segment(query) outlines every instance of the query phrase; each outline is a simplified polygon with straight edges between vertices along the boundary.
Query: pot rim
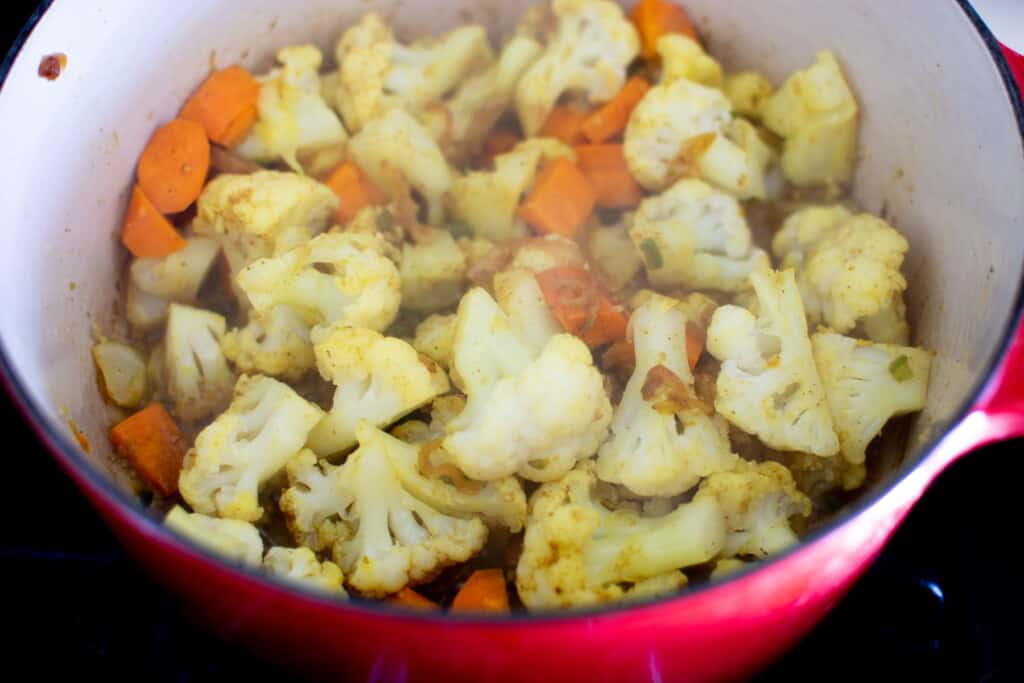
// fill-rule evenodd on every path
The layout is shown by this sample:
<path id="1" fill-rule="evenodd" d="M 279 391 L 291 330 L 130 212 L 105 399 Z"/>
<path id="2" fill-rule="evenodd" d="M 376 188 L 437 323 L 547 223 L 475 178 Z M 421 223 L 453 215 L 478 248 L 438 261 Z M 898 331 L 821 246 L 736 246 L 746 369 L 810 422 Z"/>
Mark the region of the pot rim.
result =
<path id="1" fill-rule="evenodd" d="M 480 625 L 512 627 L 535 624 L 551 625 L 625 616 L 649 609 L 680 606 L 683 602 L 738 581 L 756 572 L 766 571 L 830 535 L 839 532 L 874 505 L 935 455 L 938 444 L 955 429 L 993 384 L 1024 313 L 1024 271 L 1022 267 L 1010 316 L 1005 322 L 997 350 L 949 420 L 920 449 L 921 455 L 913 467 L 903 464 L 879 484 L 844 507 L 825 524 L 800 539 L 793 547 L 720 578 L 710 580 L 671 595 L 568 611 L 537 613 L 516 611 L 500 616 L 415 611 L 381 602 L 344 599 L 274 577 L 261 570 L 232 563 L 170 529 L 140 506 L 140 501 L 100 473 L 67 434 L 52 421 L 30 395 L 13 366 L 0 336 L 0 381 L 51 455 L 56 459 L 76 482 L 105 504 L 147 542 L 161 544 L 168 550 L 183 554 L 231 577 L 255 584 L 260 588 L 316 604 L 323 608 L 351 611 L 367 617 L 410 620 L 454 626 Z M 1003 85 L 1017 123 L 1018 141 L 1024 155 L 1024 100 L 998 42 L 968 0 L 954 0 L 986 46 L 1003 79 Z M 8 74 L 33 30 L 52 6 L 54 0 L 42 0 L 15 39 L 0 65 L 0 97 Z"/>

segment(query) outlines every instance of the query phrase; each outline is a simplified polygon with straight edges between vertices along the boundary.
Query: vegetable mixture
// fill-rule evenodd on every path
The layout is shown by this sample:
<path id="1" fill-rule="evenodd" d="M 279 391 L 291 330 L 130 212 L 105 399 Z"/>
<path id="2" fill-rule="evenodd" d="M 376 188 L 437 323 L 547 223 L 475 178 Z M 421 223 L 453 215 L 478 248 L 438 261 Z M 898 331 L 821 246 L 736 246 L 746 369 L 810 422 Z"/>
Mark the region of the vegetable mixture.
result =
<path id="1" fill-rule="evenodd" d="M 121 236 L 132 257 L 123 292 L 125 331 L 101 338 L 93 351 L 104 396 L 126 412 L 110 439 L 168 526 L 230 560 L 343 597 L 386 600 L 409 608 L 491 611 L 572 607 L 662 595 L 783 551 L 866 481 L 874 440 L 888 420 L 924 407 L 931 353 L 909 346 L 901 268 L 909 243 L 884 219 L 862 212 L 844 195 L 856 165 L 858 105 L 835 56 L 827 51 L 777 86 L 755 70 L 728 74 L 706 51 L 682 8 L 665 0 L 642 0 L 630 15 L 606 0 L 557 0 L 530 10 L 496 49 L 480 25 L 461 26 L 443 35 L 404 43 L 378 14 L 368 13 L 338 39 L 331 69 L 311 44 L 281 48 L 278 68 L 257 76 L 236 65 L 214 72 L 142 150 Z"/>

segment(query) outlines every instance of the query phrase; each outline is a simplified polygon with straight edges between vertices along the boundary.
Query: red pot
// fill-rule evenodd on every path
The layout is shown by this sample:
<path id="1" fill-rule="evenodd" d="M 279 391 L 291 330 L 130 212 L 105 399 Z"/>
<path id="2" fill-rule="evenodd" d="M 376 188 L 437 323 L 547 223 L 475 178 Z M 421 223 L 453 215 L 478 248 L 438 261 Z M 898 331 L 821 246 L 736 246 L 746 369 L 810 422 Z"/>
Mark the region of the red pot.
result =
<path id="1" fill-rule="evenodd" d="M 980 445 L 1024 433 L 1024 338 L 1020 329 L 1024 196 L 1023 109 L 1009 73 L 1024 77 L 1024 59 L 1000 48 L 965 2 L 919 3 L 802 3 L 797 0 L 723 6 L 710 0 L 689 2 L 714 51 L 735 64 L 755 63 L 775 78 L 809 61 L 815 49 L 834 43 L 865 106 L 862 146 L 867 151 L 854 189 L 869 208 L 884 202 L 920 257 L 908 263 L 918 328 L 939 355 L 929 400 L 933 426 L 922 427 L 903 464 L 822 529 L 788 552 L 729 577 L 653 603 L 555 616 L 516 615 L 500 619 L 411 614 L 388 607 L 331 600 L 225 564 L 165 529 L 139 505 L 95 452 L 88 457 L 75 446 L 61 413 L 65 408 L 95 445 L 104 444 L 109 419 L 98 406 L 88 353 L 91 319 L 103 323 L 121 257 L 108 235 L 118 225 L 135 156 L 158 119 L 173 114 L 206 68 L 210 48 L 217 48 L 219 64 L 241 60 L 258 67 L 271 47 L 311 37 L 324 43 L 363 9 L 361 3 L 313 2 L 285 10 L 272 0 L 247 3 L 149 3 L 107 0 L 88 6 L 61 1 L 38 13 L 3 67 L 0 145 L 9 155 L 0 182 L 9 192 L 0 213 L 6 228 L 0 243 L 0 285 L 7 294 L 0 316 L 1 364 L 7 387 L 63 469 L 77 482 L 132 555 L 215 629 L 293 667 L 375 681 L 476 679 L 492 681 L 599 680 L 695 681 L 743 678 L 802 637 L 838 600 L 873 559 L 929 483 L 954 459 Z M 412 4 L 400 22 L 423 31 L 451 23 L 469 3 Z M 67 52 L 67 72 L 52 83 L 35 75 L 42 55 Z M 522 9 L 516 2 L 470 7 L 504 25 Z M 896 171 L 916 184 L 916 191 L 897 188 Z"/>

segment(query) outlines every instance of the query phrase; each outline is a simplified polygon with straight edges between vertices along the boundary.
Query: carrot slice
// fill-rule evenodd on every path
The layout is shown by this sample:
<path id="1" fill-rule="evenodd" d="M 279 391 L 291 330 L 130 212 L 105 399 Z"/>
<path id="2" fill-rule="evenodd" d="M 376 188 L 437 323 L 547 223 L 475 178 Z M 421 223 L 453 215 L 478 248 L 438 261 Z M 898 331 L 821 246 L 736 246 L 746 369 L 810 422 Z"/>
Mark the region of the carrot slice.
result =
<path id="1" fill-rule="evenodd" d="M 628 319 L 622 308 L 614 303 L 602 289 L 590 272 L 579 268 L 559 267 L 537 273 L 536 278 L 549 309 L 566 331 L 579 337 L 590 347 L 594 348 L 625 337 Z"/>
<path id="2" fill-rule="evenodd" d="M 574 163 L 563 157 L 550 163 L 540 172 L 526 200 L 520 205 L 518 213 L 521 218 L 539 231 L 573 238 L 592 213 L 596 199 L 594 188 Z"/>
<path id="3" fill-rule="evenodd" d="M 155 207 L 162 213 L 177 213 L 187 208 L 201 193 L 209 169 L 210 155 L 209 143 L 203 126 L 193 120 L 175 119 L 157 130 L 151 138 L 140 156 L 137 169 L 139 185 Z"/>
<path id="4" fill-rule="evenodd" d="M 177 491 L 179 474 L 188 445 L 177 425 L 161 404 L 154 403 L 130 416 L 113 427 L 110 433 L 111 442 L 115 448 L 133 467 L 144 481 L 162 496 L 169 496 Z"/>
<path id="5" fill-rule="evenodd" d="M 406 587 L 388 599 L 389 603 L 417 609 L 437 609 L 439 606 L 434 602 L 428 599 L 410 588 Z"/>
<path id="6" fill-rule="evenodd" d="M 509 601 L 503 572 L 499 569 L 484 569 L 474 571 L 467 580 L 456 595 L 451 605 L 451 611 L 486 611 L 503 612 L 509 610 Z"/>
<path id="7" fill-rule="evenodd" d="M 564 106 L 556 106 L 549 115 L 547 119 L 537 134 L 538 137 L 548 137 L 557 139 L 569 146 L 580 144 L 586 141 L 582 128 L 583 123 L 587 117 L 587 113 L 574 107 Z"/>
<path id="8" fill-rule="evenodd" d="M 387 203 L 387 198 L 354 163 L 346 162 L 334 170 L 324 182 L 338 197 L 340 202 L 335 218 L 340 225 L 349 221 L 362 209 L 368 206 L 380 206 Z"/>
<path id="9" fill-rule="evenodd" d="M 257 117 L 260 85 L 248 71 L 237 65 L 214 72 L 196 90 L 180 111 L 179 117 L 201 124 L 210 140 L 229 148 L 234 147 L 242 141 L 253 125 Z"/>
<path id="10" fill-rule="evenodd" d="M 145 258 L 160 258 L 183 248 L 187 243 L 170 223 L 153 205 L 139 186 L 134 185 L 123 224 L 121 239 L 126 248 L 135 256 Z"/>
<path id="11" fill-rule="evenodd" d="M 601 144 L 599 145 L 582 145 L 574 148 L 577 155 L 577 164 L 594 189 L 596 197 L 596 205 L 603 208 L 616 209 L 627 209 L 635 207 L 643 198 L 643 191 L 632 175 L 628 167 L 621 144 Z"/>
<path id="12" fill-rule="evenodd" d="M 633 9 L 630 16 L 640 35 L 642 56 L 648 60 L 657 60 L 659 56 L 656 49 L 658 39 L 665 34 L 674 33 L 683 34 L 699 42 L 699 38 L 695 28 L 685 11 L 679 6 L 667 0 L 641 0 Z"/>
<path id="13" fill-rule="evenodd" d="M 625 130 L 631 113 L 646 93 L 650 86 L 646 79 L 639 76 L 635 76 L 629 79 L 621 91 L 611 100 L 585 118 L 580 126 L 582 133 L 593 143 L 602 143 Z"/>

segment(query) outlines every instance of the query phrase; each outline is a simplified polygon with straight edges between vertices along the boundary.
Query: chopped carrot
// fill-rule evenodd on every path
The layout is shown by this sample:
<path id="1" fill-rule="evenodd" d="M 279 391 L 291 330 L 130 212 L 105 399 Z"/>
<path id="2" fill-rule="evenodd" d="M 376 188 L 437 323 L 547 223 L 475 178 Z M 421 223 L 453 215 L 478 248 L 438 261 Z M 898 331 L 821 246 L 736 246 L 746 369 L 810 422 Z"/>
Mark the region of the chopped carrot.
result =
<path id="1" fill-rule="evenodd" d="M 214 72 L 196 90 L 181 110 L 179 117 L 201 124 L 210 140 L 229 148 L 234 147 L 242 141 L 256 120 L 260 86 L 254 77 L 245 69 L 236 65 Z"/>
<path id="2" fill-rule="evenodd" d="M 493 160 L 493 158 L 512 150 L 521 140 L 517 134 L 507 129 L 497 129 L 490 134 L 484 141 L 482 146 L 481 153 L 482 157 L 486 160 Z"/>
<path id="3" fill-rule="evenodd" d="M 428 599 L 410 588 L 406 587 L 389 598 L 388 602 L 395 605 L 399 605 L 416 609 L 437 609 L 439 606 L 434 602 Z"/>
<path id="4" fill-rule="evenodd" d="M 574 148 L 577 155 L 577 164 L 594 189 L 596 196 L 596 205 L 603 208 L 616 209 L 629 209 L 635 207 L 643 198 L 643 191 L 632 175 L 628 167 L 621 144 L 601 144 L 599 145 L 582 145 Z"/>
<path id="5" fill-rule="evenodd" d="M 193 203 L 201 192 L 206 179 L 210 161 L 210 146 L 203 126 L 191 120 L 176 119 L 156 130 L 140 156 L 137 169 L 139 185 L 155 207 L 163 214 L 181 212 Z"/>
<path id="6" fill-rule="evenodd" d="M 546 302 L 552 313 L 566 331 L 579 337 L 592 349 L 625 337 L 628 319 L 623 309 L 614 303 L 602 289 L 591 273 L 580 268 L 557 267 L 538 273 L 536 277 Z"/>
<path id="7" fill-rule="evenodd" d="M 451 611 L 486 611 L 503 612 L 509 610 L 509 602 L 504 575 L 501 569 L 484 569 L 474 571 L 463 585 L 455 597 L 451 605 Z"/>
<path id="8" fill-rule="evenodd" d="M 558 234 L 572 239 L 592 213 L 596 199 L 594 188 L 574 163 L 563 157 L 551 162 L 540 172 L 528 196 L 518 209 L 519 216 L 534 228 L 545 233 Z"/>
<path id="9" fill-rule="evenodd" d="M 177 425 L 161 404 L 154 403 L 130 416 L 113 427 L 110 434 L 111 441 L 117 451 L 131 464 L 142 479 L 160 495 L 169 496 L 177 491 L 179 475 L 188 446 Z"/>
<path id="10" fill-rule="evenodd" d="M 697 32 L 685 11 L 679 6 L 669 0 L 640 0 L 631 13 L 631 18 L 640 35 L 642 47 L 642 56 L 648 60 L 658 60 L 658 54 L 656 48 L 658 39 L 665 34 L 674 33 L 683 34 L 699 42 Z"/>
<path id="11" fill-rule="evenodd" d="M 334 170 L 324 182 L 338 196 L 340 204 L 336 214 L 336 219 L 339 224 L 343 224 L 349 221 L 362 209 L 368 206 L 379 206 L 387 203 L 387 198 L 353 162 L 346 162 Z"/>
<path id="12" fill-rule="evenodd" d="M 187 243 L 170 223 L 153 205 L 139 186 L 135 184 L 130 198 L 123 225 L 121 239 L 126 248 L 135 256 L 143 258 L 160 258 L 183 248 Z"/>
<path id="13" fill-rule="evenodd" d="M 588 113 L 574 107 L 564 106 L 556 106 L 552 111 L 537 134 L 538 137 L 546 137 L 558 139 L 565 144 L 571 146 L 582 143 L 586 141 L 582 128 L 583 122 L 587 119 Z"/>
<path id="14" fill-rule="evenodd" d="M 635 76 L 629 79 L 621 91 L 611 100 L 585 118 L 580 127 L 584 135 L 593 143 L 602 143 L 625 130 L 630 116 L 637 105 L 646 93 L 650 86 L 646 79 L 640 76 Z"/>

